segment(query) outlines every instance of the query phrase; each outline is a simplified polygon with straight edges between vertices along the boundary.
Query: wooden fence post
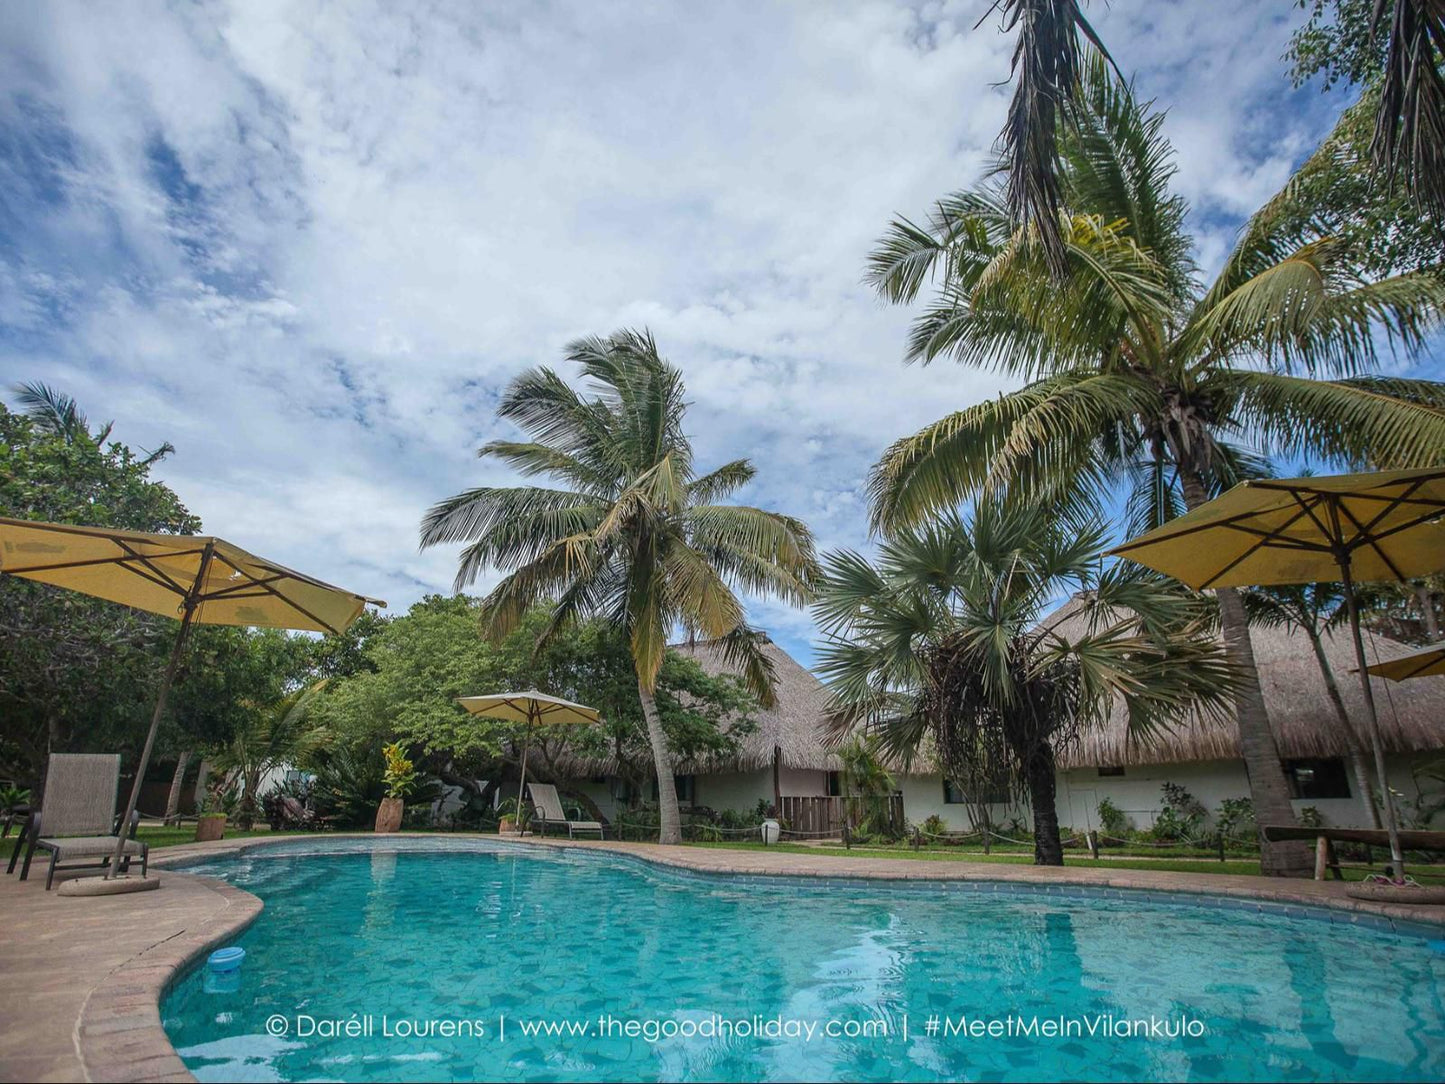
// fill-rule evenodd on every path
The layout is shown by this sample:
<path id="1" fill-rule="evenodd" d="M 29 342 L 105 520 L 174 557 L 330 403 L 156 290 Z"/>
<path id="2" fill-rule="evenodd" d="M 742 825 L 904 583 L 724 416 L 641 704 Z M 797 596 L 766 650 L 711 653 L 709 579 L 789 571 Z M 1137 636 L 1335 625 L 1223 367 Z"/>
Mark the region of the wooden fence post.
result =
<path id="1" fill-rule="evenodd" d="M 1086 839 L 1092 859 L 1097 860 L 1099 857 L 1099 850 L 1097 832 L 1091 829 L 1086 834 Z"/>

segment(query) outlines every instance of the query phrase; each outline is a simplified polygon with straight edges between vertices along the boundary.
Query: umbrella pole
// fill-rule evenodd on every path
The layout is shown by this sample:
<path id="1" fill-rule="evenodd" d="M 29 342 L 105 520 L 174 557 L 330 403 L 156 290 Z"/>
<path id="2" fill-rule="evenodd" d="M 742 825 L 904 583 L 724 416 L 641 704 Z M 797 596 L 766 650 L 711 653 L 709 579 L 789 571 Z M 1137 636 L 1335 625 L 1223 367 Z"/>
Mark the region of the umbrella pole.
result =
<path id="1" fill-rule="evenodd" d="M 1403 857 L 1393 799 L 1389 786 L 1383 744 L 1379 731 L 1377 715 L 1364 648 L 1357 603 L 1351 574 L 1349 556 L 1339 558 L 1339 564 L 1365 707 L 1365 711 L 1382 800 L 1395 880 L 1398 884 L 1404 880 Z"/>
<path id="2" fill-rule="evenodd" d="M 161 719 L 163 715 L 169 691 L 172 686 L 192 620 L 195 605 L 188 600 L 170 658 L 163 676 L 148 733 L 145 741 L 125 812 L 121 821 L 115 849 L 105 876 L 108 881 L 118 875 L 131 820 L 137 808 L 140 794 Z"/>
<path id="3" fill-rule="evenodd" d="M 526 774 L 526 764 L 530 734 L 530 727 L 524 740 L 516 813 L 517 830 L 519 838 L 524 834 L 523 829 L 522 808 Z"/>

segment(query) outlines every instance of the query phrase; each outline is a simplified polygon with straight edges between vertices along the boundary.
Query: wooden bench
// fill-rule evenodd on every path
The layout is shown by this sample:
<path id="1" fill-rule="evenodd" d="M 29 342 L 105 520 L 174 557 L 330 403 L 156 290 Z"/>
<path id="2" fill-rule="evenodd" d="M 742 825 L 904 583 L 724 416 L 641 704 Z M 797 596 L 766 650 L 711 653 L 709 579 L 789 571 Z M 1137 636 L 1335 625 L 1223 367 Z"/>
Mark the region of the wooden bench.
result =
<path id="1" fill-rule="evenodd" d="M 1271 842 L 1298 840 L 1314 840 L 1316 845 L 1315 880 L 1324 880 L 1326 870 L 1331 871 L 1336 879 L 1343 880 L 1341 866 L 1334 852 L 1334 842 L 1355 843 L 1387 849 L 1389 845 L 1388 831 L 1381 829 L 1341 828 L 1286 826 L 1264 826 L 1263 831 L 1265 839 Z M 1398 833 L 1401 849 L 1445 852 L 1445 831 L 1417 830 L 1402 830 Z"/>

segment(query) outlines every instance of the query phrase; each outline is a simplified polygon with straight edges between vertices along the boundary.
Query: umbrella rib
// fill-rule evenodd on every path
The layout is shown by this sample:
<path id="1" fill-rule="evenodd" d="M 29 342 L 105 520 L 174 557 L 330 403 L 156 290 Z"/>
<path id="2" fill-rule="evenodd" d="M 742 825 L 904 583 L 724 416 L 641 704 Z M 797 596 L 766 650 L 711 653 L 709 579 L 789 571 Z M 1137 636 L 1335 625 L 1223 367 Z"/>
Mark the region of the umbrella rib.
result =
<path id="1" fill-rule="evenodd" d="M 203 596 L 205 601 L 241 597 L 265 597 L 265 591 L 257 595 L 243 595 L 239 593 L 283 578 L 279 575 L 266 580 L 254 580 L 221 589 Z"/>
<path id="2" fill-rule="evenodd" d="M 1278 537 L 1278 533 L 1295 523 L 1309 509 L 1305 508 L 1304 512 L 1297 513 L 1270 534 L 1261 533 L 1259 540 L 1243 553 L 1227 564 L 1201 584 L 1201 589 L 1205 589 L 1264 547 L 1270 544 L 1272 540 Z M 1214 525 L 1249 531 L 1249 529 L 1233 522 Z M 1262 533 L 1262 528 L 1254 530 Z"/>
<path id="3" fill-rule="evenodd" d="M 219 560 L 239 574 L 248 578 L 254 586 L 259 587 L 285 604 L 321 626 L 330 633 L 339 635 L 339 631 L 330 623 L 322 619 L 291 599 L 280 593 L 266 581 L 259 580 L 224 557 L 216 556 L 212 560 Z"/>
<path id="4" fill-rule="evenodd" d="M 185 551 L 174 556 L 185 556 L 193 552 L 201 554 L 203 558 L 197 579 L 191 588 L 184 587 L 176 580 L 152 563 L 151 559 L 138 552 L 123 539 L 118 537 L 113 539 L 116 545 L 123 549 L 155 576 L 166 582 L 177 593 L 187 597 L 199 583 L 199 577 L 204 571 L 206 547 L 198 551 Z"/>

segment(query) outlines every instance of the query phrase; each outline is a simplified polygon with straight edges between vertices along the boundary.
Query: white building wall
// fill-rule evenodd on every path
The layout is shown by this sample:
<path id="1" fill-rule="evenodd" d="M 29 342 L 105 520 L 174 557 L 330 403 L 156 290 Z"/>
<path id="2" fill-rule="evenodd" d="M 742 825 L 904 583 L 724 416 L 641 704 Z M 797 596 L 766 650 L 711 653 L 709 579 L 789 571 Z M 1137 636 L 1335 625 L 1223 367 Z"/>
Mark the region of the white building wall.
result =
<path id="1" fill-rule="evenodd" d="M 1123 776 L 1100 776 L 1096 767 L 1058 772 L 1056 804 L 1061 827 L 1081 832 L 1099 828 L 1097 807 L 1106 796 L 1129 817 L 1136 829 L 1148 829 L 1163 806 L 1162 783 L 1171 782 L 1184 787 L 1213 814 L 1224 799 L 1248 797 L 1249 789 L 1243 761 L 1212 761 L 1129 767 Z M 917 775 L 899 777 L 906 819 L 918 825 L 931 815 L 939 815 L 951 830 L 971 831 L 967 806 L 945 803 L 941 776 Z M 1350 772 L 1351 797 L 1343 799 L 1297 799 L 1292 803 L 1297 814 L 1309 805 L 1318 809 L 1327 825 L 1338 827 L 1368 826 L 1369 820 Z M 1429 754 L 1389 758 L 1387 766 L 1391 787 L 1412 801 L 1418 792 L 1411 768 L 1438 757 Z M 1016 815 L 1028 821 L 1027 802 L 1014 807 L 994 806 L 990 811 L 994 823 L 1002 825 Z"/>

